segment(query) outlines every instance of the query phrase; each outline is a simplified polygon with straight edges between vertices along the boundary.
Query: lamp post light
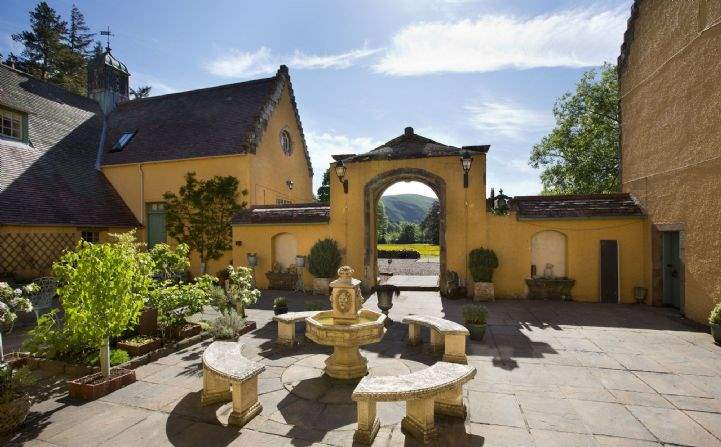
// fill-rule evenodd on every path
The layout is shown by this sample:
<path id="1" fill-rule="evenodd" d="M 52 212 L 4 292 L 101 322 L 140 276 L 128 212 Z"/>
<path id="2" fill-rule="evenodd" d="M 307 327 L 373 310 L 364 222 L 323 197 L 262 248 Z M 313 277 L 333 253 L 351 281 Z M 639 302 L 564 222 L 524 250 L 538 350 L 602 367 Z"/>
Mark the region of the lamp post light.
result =
<path id="1" fill-rule="evenodd" d="M 464 174 L 464 188 L 468 188 L 468 176 L 471 166 L 473 159 L 468 151 L 464 151 L 460 159 L 461 164 Z"/>
<path id="2" fill-rule="evenodd" d="M 347 194 L 348 192 L 348 181 L 345 177 L 346 175 L 347 169 L 342 160 L 339 160 L 336 165 L 335 172 L 337 176 L 343 185 L 344 193 Z"/>

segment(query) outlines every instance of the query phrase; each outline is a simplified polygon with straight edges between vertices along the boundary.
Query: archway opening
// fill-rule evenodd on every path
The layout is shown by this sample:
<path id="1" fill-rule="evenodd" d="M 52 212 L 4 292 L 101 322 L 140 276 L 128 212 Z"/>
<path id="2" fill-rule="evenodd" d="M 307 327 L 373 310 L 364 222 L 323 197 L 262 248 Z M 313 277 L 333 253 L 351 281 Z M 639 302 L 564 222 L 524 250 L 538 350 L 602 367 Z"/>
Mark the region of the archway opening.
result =
<path id="1" fill-rule="evenodd" d="M 424 170 L 412 169 L 399 169 L 380 174 L 366 185 L 366 265 L 368 269 L 365 276 L 371 285 L 386 283 L 395 285 L 407 290 L 438 290 L 442 288 L 445 266 L 445 180 Z"/>

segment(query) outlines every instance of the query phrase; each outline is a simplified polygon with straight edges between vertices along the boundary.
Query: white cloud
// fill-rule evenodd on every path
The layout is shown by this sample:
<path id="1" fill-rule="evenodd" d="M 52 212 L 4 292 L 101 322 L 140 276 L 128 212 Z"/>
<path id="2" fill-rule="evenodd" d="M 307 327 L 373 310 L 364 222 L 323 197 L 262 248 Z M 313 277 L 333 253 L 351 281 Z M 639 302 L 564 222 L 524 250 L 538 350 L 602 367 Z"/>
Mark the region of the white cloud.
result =
<path id="1" fill-rule="evenodd" d="M 468 105 L 464 108 L 469 113 L 469 122 L 472 126 L 485 134 L 488 139 L 496 135 L 516 139 L 522 139 L 524 135 L 549 129 L 555 123 L 550 113 L 533 110 L 511 102 L 486 101 L 481 103 Z"/>
<path id="2" fill-rule="evenodd" d="M 212 74 L 225 77 L 250 77 L 275 73 L 279 65 L 284 63 L 295 69 L 342 69 L 350 67 L 360 60 L 368 57 L 381 50 L 372 48 L 365 47 L 338 54 L 321 55 L 307 54 L 297 50 L 290 56 L 274 55 L 271 49 L 262 47 L 253 52 L 246 52 L 234 50 L 206 64 L 206 70 Z"/>
<path id="3" fill-rule="evenodd" d="M 420 75 L 444 72 L 486 72 L 504 69 L 526 69 L 540 67 L 582 67 L 599 65 L 605 61 L 614 61 L 618 55 L 628 15 L 628 7 L 624 6 L 600 12 L 597 8 L 575 9 L 527 18 L 505 15 L 484 15 L 477 18 L 451 22 L 422 22 L 410 25 L 401 30 L 393 37 L 391 45 L 374 67 L 376 71 L 386 74 L 399 76 Z"/>
<path id="4" fill-rule="evenodd" d="M 131 86 L 136 88 L 144 85 L 148 85 L 152 86 L 150 96 L 155 96 L 179 92 L 178 89 L 160 80 L 154 76 L 141 72 L 133 72 L 131 75 Z"/>
<path id="5" fill-rule="evenodd" d="M 314 191 L 321 185 L 323 174 L 333 160 L 331 155 L 342 154 L 354 154 L 363 153 L 381 145 L 383 142 L 366 137 L 351 137 L 341 134 L 329 132 L 318 133 L 310 131 L 305 133 L 306 142 L 311 156 L 311 162 L 314 172 Z"/>

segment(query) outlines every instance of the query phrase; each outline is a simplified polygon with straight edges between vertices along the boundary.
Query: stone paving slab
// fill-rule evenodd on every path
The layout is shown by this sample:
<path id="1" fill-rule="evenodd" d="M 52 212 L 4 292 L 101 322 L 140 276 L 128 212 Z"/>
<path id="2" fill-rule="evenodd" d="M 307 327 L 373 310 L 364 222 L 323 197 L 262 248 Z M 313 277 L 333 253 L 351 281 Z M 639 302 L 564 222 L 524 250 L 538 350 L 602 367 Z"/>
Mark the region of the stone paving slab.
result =
<path id="1" fill-rule="evenodd" d="M 636 306 L 501 300 L 489 303 L 489 325 L 483 342 L 468 341 L 468 364 L 477 368 L 477 377 L 466 385 L 464 395 L 469 414 L 465 422 L 436 419 L 443 445 L 498 446 L 596 446 L 645 447 L 666 445 L 721 446 L 721 367 L 721 347 L 713 344 L 709 335 L 683 325 L 667 311 Z M 137 369 L 138 382 L 94 402 L 73 401 L 64 395 L 64 383 L 44 378 L 42 390 L 23 429 L 13 437 L 0 438 L 0 445 L 55 446 L 265 446 L 352 445 L 356 406 L 349 402 L 350 388 L 326 383 L 319 375 L 329 349 L 304 340 L 298 348 L 278 351 L 273 342 L 276 330 L 272 320 L 272 299 L 280 294 L 287 297 L 291 311 L 303 311 L 305 302 L 319 297 L 285 292 L 264 292 L 259 304 L 248 310 L 249 318 L 256 321 L 259 329 L 243 336 L 244 355 L 267 366 L 257 385 L 264 411 L 241 430 L 227 426 L 230 403 L 201 408 L 199 391 L 202 387 L 200 356 L 207 343 L 192 346 Z M 406 314 L 424 314 L 461 322 L 461 306 L 469 301 L 443 300 L 434 292 L 401 292 L 388 316 L 394 321 L 382 342 L 363 348 L 373 374 L 397 374 L 420 370 L 441 359 L 422 347 L 407 347 L 407 327 L 399 323 Z M 378 404 L 378 414 L 383 425 L 374 446 L 418 445 L 403 435 L 399 422 L 405 411 L 404 403 Z M 211 311 L 193 318 L 210 320 L 217 314 Z M 377 311 L 374 296 L 365 305 Z M 421 337 L 427 342 L 430 333 L 424 329 Z"/>

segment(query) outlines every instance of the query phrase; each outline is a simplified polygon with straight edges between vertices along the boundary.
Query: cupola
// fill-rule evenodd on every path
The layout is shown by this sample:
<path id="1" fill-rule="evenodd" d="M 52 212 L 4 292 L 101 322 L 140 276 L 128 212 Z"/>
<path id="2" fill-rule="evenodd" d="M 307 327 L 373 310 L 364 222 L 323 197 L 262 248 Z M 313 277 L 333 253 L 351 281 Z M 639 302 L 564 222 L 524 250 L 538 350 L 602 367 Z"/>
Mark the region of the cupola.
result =
<path id="1" fill-rule="evenodd" d="M 129 99 L 129 73 L 126 66 L 112 55 L 108 46 L 105 51 L 99 54 L 90 61 L 88 65 L 87 88 L 87 95 L 98 102 L 105 115 L 109 114 L 116 106 L 120 102 L 125 101 Z"/>

